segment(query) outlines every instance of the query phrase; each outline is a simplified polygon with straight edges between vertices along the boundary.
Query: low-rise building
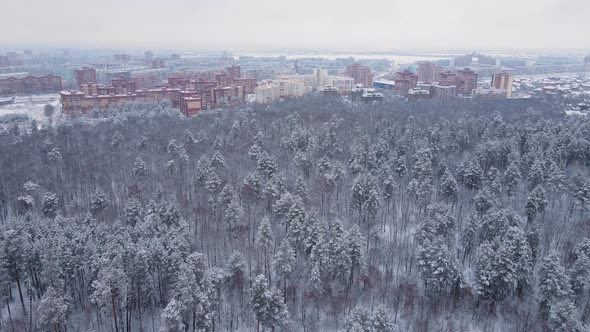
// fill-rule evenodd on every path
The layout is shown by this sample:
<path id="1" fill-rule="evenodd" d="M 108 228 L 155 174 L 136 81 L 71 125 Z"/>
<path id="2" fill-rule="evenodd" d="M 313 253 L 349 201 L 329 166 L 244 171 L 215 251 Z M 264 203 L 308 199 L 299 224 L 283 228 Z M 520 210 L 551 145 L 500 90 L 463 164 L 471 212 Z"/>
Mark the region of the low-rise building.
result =
<path id="1" fill-rule="evenodd" d="M 245 87 L 241 85 L 221 86 L 215 81 L 194 80 L 179 76 L 168 77 L 168 85 L 155 88 L 138 89 L 135 80 L 130 80 L 124 77 L 113 79 L 109 85 L 93 84 L 82 84 L 81 91 L 62 91 L 61 96 L 62 109 L 66 115 L 75 114 L 86 114 L 95 108 L 102 109 L 120 106 L 128 102 L 138 101 L 149 102 L 159 102 L 163 100 L 168 100 L 172 103 L 172 107 L 178 108 L 185 116 L 191 116 L 203 109 L 211 109 L 223 106 L 235 105 L 244 101 L 245 97 Z"/>
<path id="2" fill-rule="evenodd" d="M 357 85 L 357 87 L 353 88 L 351 92 L 351 100 L 354 102 L 362 101 L 365 102 L 373 102 L 371 101 L 379 102 L 383 101 L 383 94 L 378 92 L 373 88 L 362 87 L 362 85 Z"/>
<path id="3" fill-rule="evenodd" d="M 382 102 L 383 100 L 383 94 L 379 92 L 377 92 L 372 89 L 366 89 L 361 96 L 361 100 L 364 102 Z"/>
<path id="4" fill-rule="evenodd" d="M 53 75 L 47 75 L 43 76 L 10 77 L 4 79 L 0 79 L 0 95 L 25 95 L 47 93 L 56 93 L 62 90 L 62 84 L 61 77 Z"/>
<path id="5" fill-rule="evenodd" d="M 499 89 L 492 87 L 488 88 L 478 87 L 472 91 L 472 96 L 475 98 L 496 99 L 501 99 L 506 98 L 508 92 L 504 89 Z"/>
<path id="6" fill-rule="evenodd" d="M 420 87 L 415 87 L 417 88 L 412 88 L 408 90 L 407 95 L 408 99 L 411 100 L 429 99 L 430 97 L 430 91 L 426 89 L 424 89 Z"/>
<path id="7" fill-rule="evenodd" d="M 196 96 L 185 96 L 181 97 L 179 107 L 182 113 L 186 116 L 192 116 L 196 114 L 202 110 L 202 102 L 201 97 L 194 95 Z"/>
<path id="8" fill-rule="evenodd" d="M 373 83 L 373 87 L 381 89 L 392 90 L 394 90 L 395 86 L 395 81 L 384 80 L 380 80 L 378 81 L 374 81 Z"/>
<path id="9" fill-rule="evenodd" d="M 330 86 L 325 86 L 323 87 L 319 87 L 318 90 L 319 94 L 323 96 L 339 96 L 340 94 L 340 90 L 339 92 L 338 88 Z"/>
<path id="10" fill-rule="evenodd" d="M 65 115 L 87 114 L 94 109 L 106 109 L 118 106 L 122 106 L 126 103 L 135 101 L 152 102 L 159 102 L 165 100 L 169 100 L 173 106 L 178 108 L 180 104 L 181 89 L 169 89 L 164 87 L 155 89 L 136 90 L 135 93 L 119 94 L 112 93 L 104 95 L 88 95 L 82 91 L 64 91 L 60 92 L 61 98 L 62 109 Z"/>

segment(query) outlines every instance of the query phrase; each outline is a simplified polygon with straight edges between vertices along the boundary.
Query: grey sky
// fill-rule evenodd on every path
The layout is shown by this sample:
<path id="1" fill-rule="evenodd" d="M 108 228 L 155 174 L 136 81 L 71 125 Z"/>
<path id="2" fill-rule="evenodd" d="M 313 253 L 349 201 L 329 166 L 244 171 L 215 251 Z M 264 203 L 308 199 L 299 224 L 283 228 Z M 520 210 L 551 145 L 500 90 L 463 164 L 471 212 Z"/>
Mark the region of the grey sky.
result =
<path id="1" fill-rule="evenodd" d="M 364 49 L 417 48 L 423 49 L 446 48 L 511 48 L 528 49 L 533 48 L 590 49 L 590 0 L 433 0 L 411 1 L 389 0 L 178 0 L 17 0 L 3 2 L 0 14 L 0 44 L 24 43 L 29 44 L 103 46 L 203 48 L 252 48 L 271 47 L 360 48 Z"/>

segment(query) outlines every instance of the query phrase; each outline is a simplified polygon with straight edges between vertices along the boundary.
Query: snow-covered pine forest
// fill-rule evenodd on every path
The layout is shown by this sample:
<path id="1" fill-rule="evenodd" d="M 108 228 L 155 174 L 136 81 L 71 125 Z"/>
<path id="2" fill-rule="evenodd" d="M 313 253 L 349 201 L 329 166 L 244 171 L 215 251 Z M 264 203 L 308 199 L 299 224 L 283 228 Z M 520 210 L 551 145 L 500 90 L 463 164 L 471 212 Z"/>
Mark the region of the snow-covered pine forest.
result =
<path id="1" fill-rule="evenodd" d="M 558 103 L 543 101 L 453 101 L 445 103 L 396 103 L 356 105 L 326 98 L 308 97 L 267 106 L 206 112 L 189 119 L 163 105 L 133 104 L 120 111 L 63 121 L 50 127 L 9 124 L 0 132 L 0 331 L 163 331 L 389 331 L 585 331 L 590 321 L 590 118 L 565 116 Z"/>

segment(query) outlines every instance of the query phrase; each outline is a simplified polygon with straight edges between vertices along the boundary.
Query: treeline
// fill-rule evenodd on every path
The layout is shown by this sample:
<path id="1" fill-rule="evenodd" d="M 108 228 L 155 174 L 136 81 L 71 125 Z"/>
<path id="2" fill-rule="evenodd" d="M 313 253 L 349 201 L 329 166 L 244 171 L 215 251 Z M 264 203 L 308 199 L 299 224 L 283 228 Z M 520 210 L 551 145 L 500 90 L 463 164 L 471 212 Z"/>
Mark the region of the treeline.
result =
<path id="1" fill-rule="evenodd" d="M 161 104 L 134 104 L 89 118 L 71 119 L 49 127 L 13 122 L 0 130 L 0 324 L 0 331 L 239 331 L 272 330 L 299 331 L 585 331 L 590 317 L 590 220 L 587 209 L 590 204 L 590 119 L 565 116 L 557 103 L 537 100 L 422 103 L 353 104 L 330 98 L 308 97 L 264 106 L 206 112 L 189 119 Z"/>

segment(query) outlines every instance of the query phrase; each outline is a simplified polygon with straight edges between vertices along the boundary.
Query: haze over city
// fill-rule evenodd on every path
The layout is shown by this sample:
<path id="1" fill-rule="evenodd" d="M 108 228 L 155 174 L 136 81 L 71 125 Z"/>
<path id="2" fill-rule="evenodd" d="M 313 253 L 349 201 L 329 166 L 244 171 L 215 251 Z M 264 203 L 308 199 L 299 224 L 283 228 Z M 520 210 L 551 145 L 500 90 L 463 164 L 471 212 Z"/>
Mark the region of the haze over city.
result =
<path id="1" fill-rule="evenodd" d="M 27 332 L 590 332 L 590 37 L 590 0 L 298 0 L 13 0 L 0 3 L 0 332 Z"/>
<path id="2" fill-rule="evenodd" d="M 335 48 L 375 50 L 412 48 L 425 49 L 590 49 L 590 39 L 584 37 L 590 29 L 590 2 L 585 0 L 498 0 L 494 1 L 452 0 L 448 1 L 430 0 L 423 1 L 377 0 L 368 1 L 314 0 L 287 1 L 261 0 L 246 1 L 224 0 L 119 1 L 115 0 L 90 1 L 64 0 L 48 1 L 25 0 L 4 2 L 0 15 L 0 44 L 28 44 L 97 47 L 171 47 L 193 49 L 246 48 L 250 49 L 279 48 Z"/>

